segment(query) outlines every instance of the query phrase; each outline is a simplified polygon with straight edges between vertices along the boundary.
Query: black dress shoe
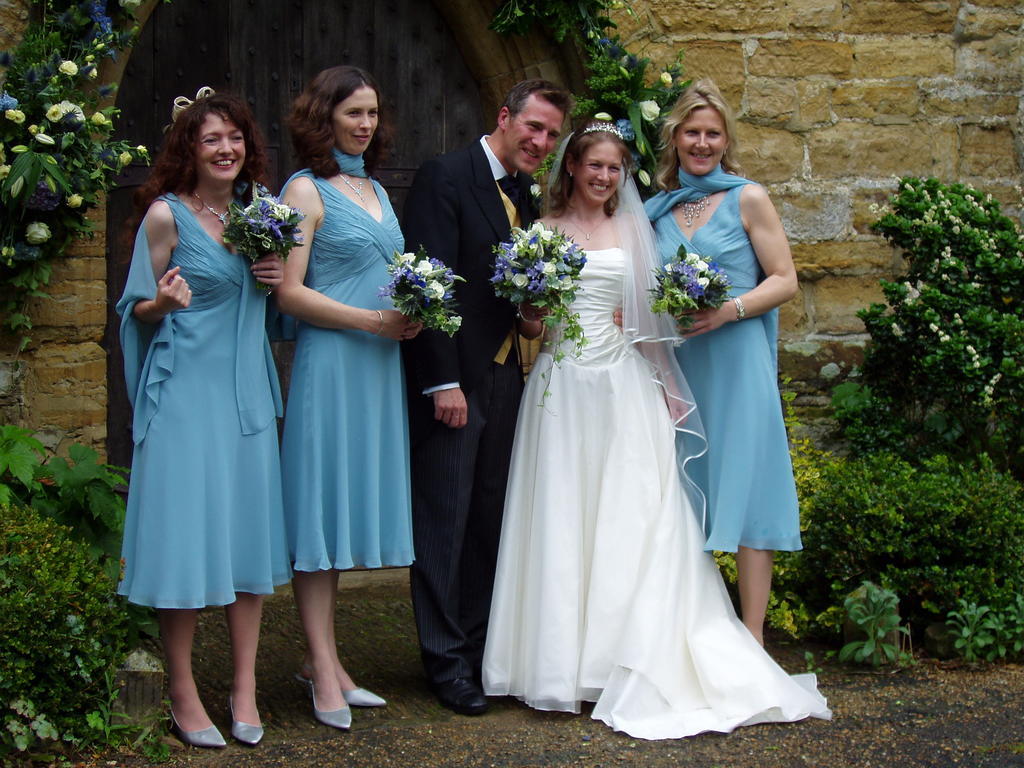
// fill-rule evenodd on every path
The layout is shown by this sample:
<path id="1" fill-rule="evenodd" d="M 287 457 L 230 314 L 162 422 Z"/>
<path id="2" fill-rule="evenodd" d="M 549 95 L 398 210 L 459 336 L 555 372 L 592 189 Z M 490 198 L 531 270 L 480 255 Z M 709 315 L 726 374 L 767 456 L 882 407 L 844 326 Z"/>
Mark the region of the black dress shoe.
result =
<path id="1" fill-rule="evenodd" d="M 442 705 L 460 714 L 472 716 L 484 714 L 487 710 L 488 705 L 482 690 L 470 680 L 466 678 L 455 678 L 455 679 L 436 682 L 432 684 L 433 691 Z"/>

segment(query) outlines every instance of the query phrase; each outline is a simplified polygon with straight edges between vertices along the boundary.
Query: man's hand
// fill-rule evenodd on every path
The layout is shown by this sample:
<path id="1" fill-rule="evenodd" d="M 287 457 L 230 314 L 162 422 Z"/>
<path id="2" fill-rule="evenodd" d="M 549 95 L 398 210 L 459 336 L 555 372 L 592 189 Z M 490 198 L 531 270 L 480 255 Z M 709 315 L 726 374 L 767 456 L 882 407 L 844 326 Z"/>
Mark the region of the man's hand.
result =
<path id="1" fill-rule="evenodd" d="M 432 394 L 435 409 L 434 418 L 449 427 L 455 429 L 464 427 L 467 423 L 468 417 L 468 405 L 464 394 L 460 387 L 438 390 Z"/>

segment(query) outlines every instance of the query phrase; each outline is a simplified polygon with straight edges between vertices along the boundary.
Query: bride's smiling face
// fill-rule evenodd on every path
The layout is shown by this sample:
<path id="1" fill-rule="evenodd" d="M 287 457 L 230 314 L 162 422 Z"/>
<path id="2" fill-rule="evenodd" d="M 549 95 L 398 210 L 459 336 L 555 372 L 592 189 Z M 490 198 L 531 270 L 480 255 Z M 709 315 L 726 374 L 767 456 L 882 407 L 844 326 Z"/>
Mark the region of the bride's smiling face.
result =
<path id="1" fill-rule="evenodd" d="M 617 143 L 611 140 L 601 140 L 589 146 L 582 154 L 578 162 L 569 157 L 566 166 L 573 179 L 572 198 L 574 203 L 597 207 L 602 206 L 616 193 L 623 169 L 623 158 L 620 147 Z"/>

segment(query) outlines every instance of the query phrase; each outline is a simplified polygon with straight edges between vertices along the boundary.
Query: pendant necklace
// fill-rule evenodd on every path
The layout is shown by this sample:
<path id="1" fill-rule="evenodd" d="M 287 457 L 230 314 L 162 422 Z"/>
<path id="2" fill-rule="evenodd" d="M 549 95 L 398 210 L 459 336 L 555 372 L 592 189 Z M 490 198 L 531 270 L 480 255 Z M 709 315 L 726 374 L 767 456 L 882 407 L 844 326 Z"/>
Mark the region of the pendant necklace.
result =
<path id="1" fill-rule="evenodd" d="M 205 202 L 193 191 L 192 196 L 205 208 L 218 219 L 223 226 L 226 226 L 229 211 L 227 210 L 222 213 L 219 212 Z"/>
<path id="2" fill-rule="evenodd" d="M 339 174 L 344 183 L 355 193 L 359 200 L 362 207 L 365 209 L 367 206 L 363 191 L 365 179 L 360 178 L 355 186 L 343 172 Z"/>
<path id="3" fill-rule="evenodd" d="M 608 217 L 604 217 L 588 232 L 583 229 L 581 220 L 577 220 L 577 225 L 582 235 L 583 234 L 586 241 L 590 241 L 593 234 L 597 232 L 608 219 Z"/>
<path id="4" fill-rule="evenodd" d="M 689 228 L 693 226 L 693 222 L 701 217 L 708 207 L 709 196 L 707 195 L 697 200 L 679 203 L 678 206 L 681 210 L 686 226 Z"/>

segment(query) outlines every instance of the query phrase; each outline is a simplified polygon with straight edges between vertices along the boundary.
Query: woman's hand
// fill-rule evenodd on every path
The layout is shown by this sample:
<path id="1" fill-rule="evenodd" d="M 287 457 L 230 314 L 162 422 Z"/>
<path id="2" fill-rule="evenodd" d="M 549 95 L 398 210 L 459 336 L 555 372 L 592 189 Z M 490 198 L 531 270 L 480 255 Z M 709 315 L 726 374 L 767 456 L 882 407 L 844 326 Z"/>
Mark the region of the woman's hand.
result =
<path id="1" fill-rule="evenodd" d="M 157 292 L 153 301 L 155 310 L 162 316 L 176 310 L 186 308 L 191 304 L 192 292 L 184 278 L 180 274 L 180 267 L 176 266 L 166 272 L 157 283 Z"/>
<path id="2" fill-rule="evenodd" d="M 681 427 L 685 422 L 690 410 L 690 406 L 678 398 L 673 396 L 666 392 L 664 395 L 665 402 L 669 412 L 672 423 L 674 427 Z"/>
<path id="3" fill-rule="evenodd" d="M 271 290 L 280 285 L 284 277 L 284 267 L 283 262 L 279 256 L 275 254 L 269 254 L 253 262 L 250 268 L 250 270 L 256 279 L 263 284 L 270 286 Z"/>
<path id="4" fill-rule="evenodd" d="M 614 309 L 612 317 L 613 324 L 621 329 L 623 326 L 623 309 L 621 307 Z"/>
<path id="5" fill-rule="evenodd" d="M 692 322 L 688 327 L 679 329 L 683 338 L 688 338 L 700 335 L 717 329 L 728 322 L 732 322 L 738 320 L 736 303 L 731 300 L 727 300 L 718 309 L 708 309 L 695 311 L 689 314 Z"/>
<path id="6" fill-rule="evenodd" d="M 397 341 L 412 339 L 422 330 L 422 323 L 413 321 L 401 313 L 395 310 L 380 310 L 378 315 L 378 310 L 368 310 L 372 314 L 371 322 L 376 324 L 373 333 Z"/>

